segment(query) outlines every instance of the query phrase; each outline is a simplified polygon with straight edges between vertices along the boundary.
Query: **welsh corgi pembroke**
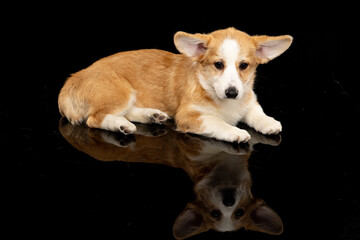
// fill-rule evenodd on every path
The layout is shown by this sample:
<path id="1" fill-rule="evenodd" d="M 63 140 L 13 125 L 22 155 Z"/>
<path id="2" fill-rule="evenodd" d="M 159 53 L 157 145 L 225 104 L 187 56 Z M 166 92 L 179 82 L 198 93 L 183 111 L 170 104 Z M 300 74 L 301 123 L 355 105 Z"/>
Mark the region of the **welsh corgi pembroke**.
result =
<path id="1" fill-rule="evenodd" d="M 169 117 L 175 120 L 178 131 L 192 133 L 231 142 L 247 142 L 250 138 L 249 133 L 245 130 L 236 127 L 237 122 L 242 121 L 259 132 L 265 134 L 276 134 L 283 130 L 280 122 L 266 115 L 261 107 L 253 90 L 256 68 L 260 64 L 264 64 L 278 56 L 288 49 L 292 42 L 292 36 L 286 35 L 273 37 L 267 36 L 251 36 L 234 28 L 228 28 L 207 34 L 191 34 L 183 32 L 177 32 L 174 37 L 175 46 L 181 54 L 175 54 L 160 50 L 152 49 L 121 52 L 99 60 L 87 68 L 80 71 L 68 78 L 60 92 L 58 102 L 60 113 L 68 119 L 72 124 L 78 124 L 85 121 L 89 127 L 121 132 L 125 134 L 133 134 L 136 130 L 136 126 L 131 122 L 163 124 Z"/>
<path id="2" fill-rule="evenodd" d="M 242 228 L 275 235 L 283 233 L 283 224 L 279 215 L 261 199 L 255 197 L 252 193 L 252 180 L 248 165 L 254 146 L 259 143 L 268 145 L 277 146 L 280 142 L 280 137 L 269 137 L 250 129 L 251 138 L 246 145 L 236 145 L 225 142 L 178 132 L 167 126 L 169 125 L 141 124 L 136 123 L 137 133 L 127 136 L 117 133 L 90 128 L 84 125 L 73 125 L 63 118 L 59 122 L 59 128 L 62 135 L 71 145 L 96 159 L 103 161 L 120 161 L 133 163 L 137 162 L 166 165 L 175 168 L 183 169 L 194 183 L 194 199 L 186 204 L 175 220 L 173 226 L 173 234 L 176 239 L 184 239 L 207 231 L 211 229 L 220 232 L 236 231 Z"/>

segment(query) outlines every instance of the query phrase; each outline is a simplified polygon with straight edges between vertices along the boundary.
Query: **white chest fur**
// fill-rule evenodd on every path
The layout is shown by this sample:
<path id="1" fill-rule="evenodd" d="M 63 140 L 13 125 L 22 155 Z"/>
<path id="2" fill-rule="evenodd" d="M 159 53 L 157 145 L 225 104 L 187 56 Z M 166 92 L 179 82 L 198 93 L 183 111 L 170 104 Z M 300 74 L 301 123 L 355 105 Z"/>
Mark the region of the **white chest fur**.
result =
<path id="1" fill-rule="evenodd" d="M 244 118 L 244 117 L 248 110 L 248 103 L 246 103 L 240 99 L 241 100 L 226 100 L 221 103 L 220 108 L 217 109 L 222 119 L 226 122 L 231 125 L 235 125 Z"/>
<path id="2" fill-rule="evenodd" d="M 200 112 L 204 115 L 214 115 L 222 119 L 227 123 L 231 125 L 235 125 L 244 118 L 249 108 L 253 101 L 248 102 L 241 99 L 234 100 L 232 99 L 228 99 L 217 102 L 217 106 L 201 106 L 195 105 L 193 106 L 195 110 Z"/>

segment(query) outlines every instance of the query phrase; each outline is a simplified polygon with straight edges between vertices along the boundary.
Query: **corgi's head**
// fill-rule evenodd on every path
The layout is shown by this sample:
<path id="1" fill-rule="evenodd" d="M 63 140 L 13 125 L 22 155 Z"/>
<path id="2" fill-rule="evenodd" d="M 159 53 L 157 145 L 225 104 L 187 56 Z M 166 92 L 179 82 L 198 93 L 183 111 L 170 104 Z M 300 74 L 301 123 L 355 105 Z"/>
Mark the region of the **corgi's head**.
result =
<path id="1" fill-rule="evenodd" d="M 177 32 L 174 37 L 175 45 L 179 52 L 190 58 L 200 66 L 199 79 L 202 86 L 213 98 L 224 99 L 240 99 L 246 91 L 252 89 L 256 68 L 260 64 L 266 63 L 280 55 L 288 49 L 292 42 L 292 37 L 288 35 L 274 37 L 266 36 L 251 36 L 241 31 L 229 27 L 228 29 L 220 30 L 207 34 L 190 34 L 183 32 Z"/>
<path id="2" fill-rule="evenodd" d="M 249 198 L 245 197 L 237 201 L 235 195 L 233 201 L 231 196 L 225 196 L 232 193 L 223 193 L 221 202 L 211 201 L 211 198 L 199 199 L 193 202 L 187 204 L 185 209 L 177 218 L 173 228 L 173 232 L 176 239 L 184 239 L 207 231 L 211 229 L 221 232 L 234 231 L 244 228 L 250 230 L 267 233 L 267 234 L 278 235 L 283 232 L 283 224 L 278 214 L 272 209 L 261 199 Z"/>
<path id="3" fill-rule="evenodd" d="M 219 160 L 203 178 L 195 183 L 194 190 L 196 197 L 195 201 L 188 203 L 185 209 L 177 218 L 174 224 L 173 229 L 174 236 L 178 239 L 183 239 L 212 229 L 221 232 L 236 231 L 242 228 L 277 235 L 282 233 L 283 229 L 282 221 L 278 214 L 267 205 L 263 200 L 255 198 L 251 191 L 252 179 L 247 164 L 251 151 L 243 155 L 222 152 L 221 154 L 217 155 Z"/>

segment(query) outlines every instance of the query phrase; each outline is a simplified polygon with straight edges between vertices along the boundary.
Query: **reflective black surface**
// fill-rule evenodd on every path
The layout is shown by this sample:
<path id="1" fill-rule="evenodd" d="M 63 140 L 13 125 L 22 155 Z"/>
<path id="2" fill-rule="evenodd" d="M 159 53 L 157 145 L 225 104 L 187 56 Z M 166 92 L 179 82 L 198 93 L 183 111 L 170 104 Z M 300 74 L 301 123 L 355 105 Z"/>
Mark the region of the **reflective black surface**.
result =
<path id="1" fill-rule="evenodd" d="M 352 44 L 354 39 L 349 33 L 352 21 L 327 21 L 294 23 L 297 17 L 289 18 L 286 26 L 283 21 L 240 22 L 233 14 L 208 14 L 196 22 L 179 13 L 132 15 L 143 20 L 140 24 L 118 15 L 101 18 L 94 14 L 79 15 L 71 10 L 59 14 L 35 15 L 23 22 L 22 28 L 15 31 L 17 38 L 13 41 L 18 49 L 11 59 L 14 67 L 1 95 L 0 116 L 2 125 L 0 158 L 1 190 L 1 217 L 5 220 L 1 229 L 2 234 L 15 237 L 20 235 L 37 239 L 83 239 L 91 237 L 102 239 L 142 239 L 146 238 L 169 239 L 189 237 L 193 239 L 306 239 L 310 237 L 325 239 L 360 239 L 360 203 L 358 167 L 359 107 L 357 63 L 355 59 L 357 48 Z M 175 31 L 206 32 L 232 26 L 250 33 L 274 35 L 289 34 L 295 38 L 293 44 L 285 54 L 265 65 L 259 66 L 255 91 L 266 113 L 283 122 L 282 135 L 267 137 L 250 130 L 252 137 L 250 144 L 235 145 L 173 131 L 171 122 L 165 126 L 139 125 L 140 133 L 129 136 L 71 125 L 57 113 L 57 95 L 66 78 L 72 73 L 86 67 L 98 59 L 119 51 L 144 48 L 156 48 L 176 52 L 171 39 Z M 28 39 L 20 44 L 18 39 Z"/>

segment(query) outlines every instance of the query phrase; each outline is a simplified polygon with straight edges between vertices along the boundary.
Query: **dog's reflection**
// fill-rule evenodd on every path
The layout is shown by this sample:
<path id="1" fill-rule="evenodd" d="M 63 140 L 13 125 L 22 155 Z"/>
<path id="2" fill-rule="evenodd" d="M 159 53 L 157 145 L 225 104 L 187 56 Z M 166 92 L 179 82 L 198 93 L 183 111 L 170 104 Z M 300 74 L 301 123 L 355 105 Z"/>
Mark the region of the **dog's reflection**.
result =
<path id="1" fill-rule="evenodd" d="M 69 143 L 79 150 L 101 161 L 145 162 L 150 163 L 163 164 L 185 170 L 194 183 L 194 188 L 196 199 L 188 204 L 175 220 L 173 231 L 175 238 L 182 239 L 213 229 L 217 231 L 234 231 L 242 228 L 272 234 L 281 234 L 283 230 L 283 225 L 279 215 L 261 199 L 255 198 L 251 192 L 252 181 L 248 167 L 248 160 L 254 145 L 258 143 L 273 145 L 279 145 L 280 138 L 269 138 L 254 131 L 248 130 L 251 135 L 251 139 L 247 145 L 241 146 L 177 132 L 163 125 L 147 125 L 141 124 L 137 125 L 138 132 L 134 135 L 127 135 L 89 128 L 83 125 L 72 125 L 63 118 L 60 122 L 60 132 Z"/>

